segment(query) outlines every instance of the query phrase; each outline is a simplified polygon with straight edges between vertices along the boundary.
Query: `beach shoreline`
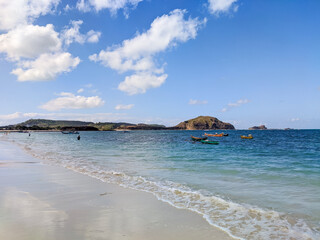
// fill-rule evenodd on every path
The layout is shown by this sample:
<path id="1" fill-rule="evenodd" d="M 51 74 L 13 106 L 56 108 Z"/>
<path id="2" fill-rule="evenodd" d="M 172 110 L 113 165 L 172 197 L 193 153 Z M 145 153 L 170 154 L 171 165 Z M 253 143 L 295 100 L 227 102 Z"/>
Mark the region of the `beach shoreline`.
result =
<path id="1" fill-rule="evenodd" d="M 227 233 L 208 224 L 202 216 L 188 210 L 176 208 L 156 199 L 152 194 L 125 188 L 110 183 L 106 183 L 82 174 L 71 171 L 62 167 L 43 164 L 40 160 L 29 155 L 12 143 L 0 140 L 0 193 L 0 239 L 134 239 L 233 239 Z"/>

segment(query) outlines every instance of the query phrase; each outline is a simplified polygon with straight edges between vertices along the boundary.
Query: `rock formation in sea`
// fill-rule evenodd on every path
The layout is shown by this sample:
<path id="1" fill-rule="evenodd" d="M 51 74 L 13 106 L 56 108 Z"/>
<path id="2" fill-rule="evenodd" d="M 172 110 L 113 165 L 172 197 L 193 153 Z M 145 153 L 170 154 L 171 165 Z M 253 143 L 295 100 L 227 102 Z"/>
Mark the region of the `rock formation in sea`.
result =
<path id="1" fill-rule="evenodd" d="M 258 126 L 250 127 L 249 130 L 267 130 L 266 126 L 265 125 L 262 125 Z"/>

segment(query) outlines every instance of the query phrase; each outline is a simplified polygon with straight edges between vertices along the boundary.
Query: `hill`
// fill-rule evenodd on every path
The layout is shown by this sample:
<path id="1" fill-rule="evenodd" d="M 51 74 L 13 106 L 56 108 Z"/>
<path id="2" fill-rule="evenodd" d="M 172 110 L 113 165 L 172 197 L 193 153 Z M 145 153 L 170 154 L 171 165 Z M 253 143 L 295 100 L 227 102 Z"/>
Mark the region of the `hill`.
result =
<path id="1" fill-rule="evenodd" d="M 102 131 L 125 130 L 162 130 L 167 128 L 162 125 L 150 124 L 152 125 L 144 124 L 134 124 L 122 122 L 118 123 L 108 122 L 101 122 L 97 123 L 80 121 L 55 120 L 40 119 L 31 119 L 24 122 L 15 125 L 11 125 L 3 127 L 1 129 L 12 130 L 55 130 L 59 131 L 61 130 L 66 131 L 70 130 L 81 131 Z"/>
<path id="2" fill-rule="evenodd" d="M 173 128 L 175 128 L 183 130 L 201 130 L 210 129 L 214 130 L 219 129 L 229 129 L 233 130 L 235 129 L 233 125 L 232 124 L 223 122 L 218 119 L 214 117 L 208 116 L 199 116 L 199 117 L 185 121 L 180 123 Z"/>
<path id="3" fill-rule="evenodd" d="M 229 123 L 222 122 L 216 118 L 208 116 L 199 116 L 199 117 L 185 121 L 180 123 L 174 127 L 167 127 L 163 125 L 153 124 L 134 124 L 122 122 L 118 123 L 108 122 L 102 122 L 96 123 L 90 122 L 76 121 L 58 120 L 36 119 L 31 119 L 21 123 L 15 125 L 11 125 L 3 127 L 3 129 L 10 130 L 45 130 L 66 131 L 70 130 L 81 131 L 103 131 L 126 130 L 194 130 L 217 129 L 235 129 L 233 125 Z"/>
<path id="4" fill-rule="evenodd" d="M 31 119 L 16 125 L 18 125 L 28 127 L 39 126 L 37 127 L 44 128 L 54 128 L 61 127 L 59 128 L 71 126 L 76 127 L 85 126 L 89 126 L 95 123 L 91 122 L 76 121 L 60 120 L 56 120 L 38 119 Z"/>

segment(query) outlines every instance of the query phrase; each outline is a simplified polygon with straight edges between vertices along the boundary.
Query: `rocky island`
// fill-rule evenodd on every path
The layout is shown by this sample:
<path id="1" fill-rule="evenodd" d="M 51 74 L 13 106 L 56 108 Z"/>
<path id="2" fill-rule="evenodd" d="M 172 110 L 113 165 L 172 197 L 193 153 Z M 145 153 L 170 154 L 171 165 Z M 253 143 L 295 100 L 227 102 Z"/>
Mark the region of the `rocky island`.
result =
<path id="1" fill-rule="evenodd" d="M 175 128 L 183 130 L 204 130 L 209 129 L 207 130 L 227 129 L 233 130 L 235 129 L 233 125 L 232 124 L 223 122 L 218 119 L 214 117 L 208 116 L 199 116 L 199 117 L 182 122 L 178 124 Z"/>
<path id="2" fill-rule="evenodd" d="M 261 125 L 259 126 L 254 126 L 249 128 L 249 130 L 267 130 L 267 129 L 265 125 Z"/>

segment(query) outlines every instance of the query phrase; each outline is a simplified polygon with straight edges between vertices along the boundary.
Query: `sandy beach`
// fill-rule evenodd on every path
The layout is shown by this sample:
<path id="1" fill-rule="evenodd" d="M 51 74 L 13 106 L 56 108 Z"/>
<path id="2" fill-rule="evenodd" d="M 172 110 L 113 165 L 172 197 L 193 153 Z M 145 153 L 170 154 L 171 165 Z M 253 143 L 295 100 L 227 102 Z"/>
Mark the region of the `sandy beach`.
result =
<path id="1" fill-rule="evenodd" d="M 109 184 L 87 176 L 56 166 L 43 165 L 40 160 L 28 155 L 18 147 L 10 143 L 1 141 L 0 143 L 0 239 L 140 239 L 231 239 L 226 233 L 208 224 L 200 215 L 184 209 L 178 209 L 158 200 L 151 194 L 123 188 L 113 184 Z"/>

